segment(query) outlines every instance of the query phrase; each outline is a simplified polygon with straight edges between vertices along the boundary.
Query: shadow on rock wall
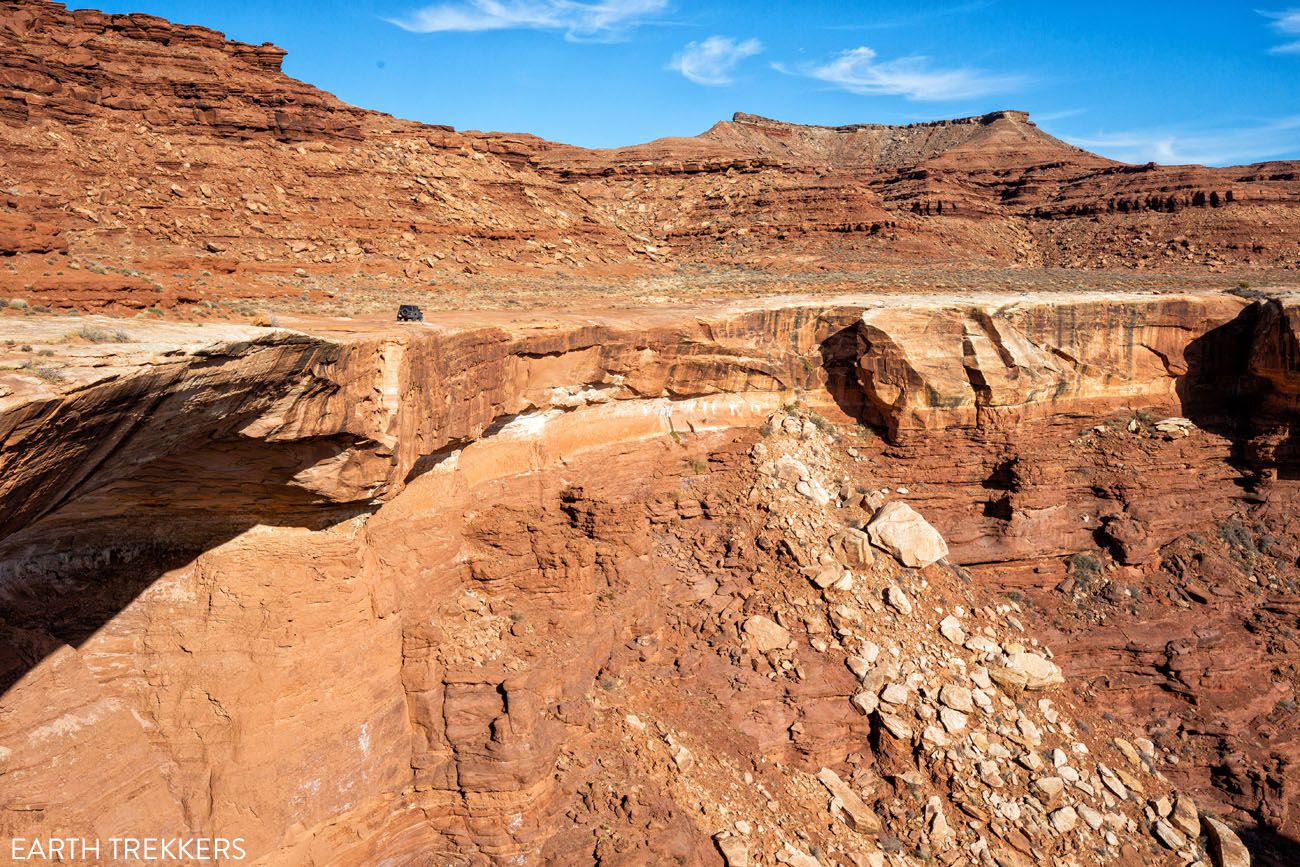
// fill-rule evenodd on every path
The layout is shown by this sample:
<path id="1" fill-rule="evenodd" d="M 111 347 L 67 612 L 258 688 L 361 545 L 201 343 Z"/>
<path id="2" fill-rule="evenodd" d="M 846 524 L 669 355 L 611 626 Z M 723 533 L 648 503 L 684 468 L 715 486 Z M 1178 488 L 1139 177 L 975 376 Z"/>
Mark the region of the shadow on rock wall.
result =
<path id="1" fill-rule="evenodd" d="M 1277 302 L 1258 301 L 1243 309 L 1235 319 L 1191 341 L 1185 351 L 1187 372 L 1177 380 L 1177 390 L 1185 415 L 1199 427 L 1228 439 L 1232 444 L 1231 462 L 1242 474 L 1241 484 L 1255 494 L 1272 479 L 1300 479 L 1300 431 L 1294 424 L 1295 409 L 1259 371 L 1260 364 L 1295 367 L 1295 342 L 1285 328 Z"/>
<path id="2" fill-rule="evenodd" d="M 321 529 L 374 509 L 371 505 L 325 503 L 289 482 L 301 470 L 340 448 L 337 442 L 320 440 L 281 445 L 245 440 L 235 442 L 217 442 L 202 450 L 168 456 L 141 467 L 133 474 L 71 500 L 0 542 L 0 697 L 48 655 L 64 645 L 79 646 L 167 572 L 184 566 L 202 553 L 259 525 Z"/>

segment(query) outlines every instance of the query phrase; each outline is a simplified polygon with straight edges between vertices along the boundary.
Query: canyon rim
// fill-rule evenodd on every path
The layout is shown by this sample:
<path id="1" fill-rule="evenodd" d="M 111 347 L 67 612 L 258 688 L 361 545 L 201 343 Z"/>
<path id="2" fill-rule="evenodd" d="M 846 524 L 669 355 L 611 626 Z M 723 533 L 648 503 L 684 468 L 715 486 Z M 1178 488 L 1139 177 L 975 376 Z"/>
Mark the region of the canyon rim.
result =
<path id="1" fill-rule="evenodd" d="M 331 865 L 871 865 L 1290 865 L 1300 857 L 1300 161 L 1226 167 L 1119 163 L 1056 139 L 1014 109 L 931 123 L 806 126 L 741 112 L 698 135 L 605 150 L 406 121 L 350 105 L 280 71 L 285 51 L 151 16 L 68 9 L 42 0 L 0 0 L 0 863 Z M 399 304 L 419 306 L 422 319 L 396 322 Z"/>

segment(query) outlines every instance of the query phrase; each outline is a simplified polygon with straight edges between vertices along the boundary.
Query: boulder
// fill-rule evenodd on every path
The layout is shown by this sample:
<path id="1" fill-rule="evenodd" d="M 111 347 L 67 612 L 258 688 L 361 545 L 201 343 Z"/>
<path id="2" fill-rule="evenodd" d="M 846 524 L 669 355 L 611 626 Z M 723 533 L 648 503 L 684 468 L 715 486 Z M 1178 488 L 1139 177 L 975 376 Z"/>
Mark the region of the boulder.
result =
<path id="1" fill-rule="evenodd" d="M 859 833 L 879 834 L 882 828 L 881 821 L 856 792 L 851 789 L 833 769 L 823 768 L 817 773 L 817 778 L 826 788 L 832 796 L 833 803 L 839 807 L 848 826 Z"/>
<path id="2" fill-rule="evenodd" d="M 855 708 L 865 715 L 869 715 L 877 709 L 879 705 L 879 697 L 870 691 L 863 691 L 854 695 L 851 702 Z"/>
<path id="3" fill-rule="evenodd" d="M 1177 830 L 1164 819 L 1156 820 L 1153 829 L 1153 835 L 1167 848 L 1176 850 L 1184 847 L 1187 843 L 1186 837 Z"/>
<path id="4" fill-rule="evenodd" d="M 876 514 L 867 527 L 867 533 L 872 544 L 891 554 L 905 566 L 920 568 L 931 564 L 947 556 L 948 548 L 941 535 L 918 513 L 905 503 L 896 501 L 885 504 Z"/>
<path id="5" fill-rule="evenodd" d="M 1240 839 L 1227 825 L 1208 815 L 1201 814 L 1201 822 L 1210 842 L 1210 852 L 1217 867 L 1250 867 L 1251 861 L 1250 853 Z"/>
<path id="6" fill-rule="evenodd" d="M 913 736 L 913 730 L 904 720 L 896 715 L 883 711 L 877 710 L 876 715 L 883 727 L 887 731 L 894 737 L 901 740 L 910 740 Z"/>
<path id="7" fill-rule="evenodd" d="M 804 571 L 809 576 L 809 580 L 819 589 L 825 589 L 834 585 L 843 579 L 845 573 L 843 567 L 836 565 L 808 566 Z"/>
<path id="8" fill-rule="evenodd" d="M 880 692 L 880 699 L 886 703 L 898 705 L 903 705 L 908 703 L 910 692 L 906 685 L 898 683 L 890 683 Z"/>
<path id="9" fill-rule="evenodd" d="M 800 481 L 796 484 L 795 489 L 798 493 L 820 506 L 828 504 L 831 500 L 831 496 L 817 480 L 813 479 Z"/>
<path id="10" fill-rule="evenodd" d="M 1154 429 L 1160 432 L 1169 434 L 1180 437 L 1185 437 L 1189 435 L 1191 431 L 1195 426 L 1192 421 L 1184 417 L 1172 417 L 1155 422 Z"/>
<path id="11" fill-rule="evenodd" d="M 1038 792 L 1041 798 L 1049 802 L 1054 800 L 1062 794 L 1065 785 L 1063 780 L 1059 777 L 1054 775 L 1040 778 L 1033 781 L 1033 786 Z"/>
<path id="12" fill-rule="evenodd" d="M 1098 830 L 1102 825 L 1104 821 L 1104 816 L 1096 810 L 1086 805 L 1081 804 L 1076 807 L 1076 810 L 1079 815 L 1091 829 Z"/>
<path id="13" fill-rule="evenodd" d="M 967 715 L 947 707 L 939 709 L 939 718 L 945 730 L 950 733 L 960 732 L 966 728 L 968 720 Z"/>
<path id="14" fill-rule="evenodd" d="M 786 843 L 782 851 L 777 853 L 776 860 L 780 863 L 790 865 L 790 867 L 822 867 L 821 862 L 815 857 Z"/>
<path id="15" fill-rule="evenodd" d="M 912 614 L 913 607 L 904 590 L 896 585 L 891 585 L 885 589 L 885 599 L 887 603 L 901 614 L 905 616 Z"/>
<path id="16" fill-rule="evenodd" d="M 1076 826 L 1078 822 L 1078 815 L 1075 809 L 1070 806 L 1064 806 L 1054 811 L 1049 815 L 1049 819 L 1054 830 L 1061 834 L 1065 834 L 1073 830 Z"/>
<path id="17" fill-rule="evenodd" d="M 961 645 L 965 642 L 966 636 L 959 620 L 951 615 L 948 615 L 939 623 L 939 631 L 945 638 L 955 644 Z"/>
<path id="18" fill-rule="evenodd" d="M 1199 812 L 1192 798 L 1185 794 L 1179 794 L 1174 803 L 1172 814 L 1168 817 L 1170 822 L 1180 831 L 1192 839 L 1198 838 L 1201 832 L 1201 823 L 1199 817 Z"/>
<path id="19" fill-rule="evenodd" d="M 750 867 L 751 861 L 747 844 L 744 840 L 725 832 L 714 835 L 714 841 L 724 858 L 727 867 Z"/>
<path id="20" fill-rule="evenodd" d="M 970 689 L 956 684 L 944 684 L 939 691 L 939 701 L 948 708 L 965 713 L 971 712 L 973 708 L 973 697 Z"/>
<path id="21" fill-rule="evenodd" d="M 776 476 L 781 480 L 797 482 L 811 479 L 810 471 L 804 463 L 793 457 L 784 454 L 773 463 Z"/>
<path id="22" fill-rule="evenodd" d="M 1008 654 L 1007 669 L 1024 677 L 1024 688 L 1030 690 L 1041 689 L 1064 682 L 1064 676 L 1058 666 L 1040 654 L 1023 651 L 1023 652 Z"/>
<path id="23" fill-rule="evenodd" d="M 764 653 L 785 649 L 791 644 L 791 635 L 789 631 L 765 616 L 757 615 L 749 617 L 745 622 L 743 628 L 752 648 L 760 653 Z"/>
<path id="24" fill-rule="evenodd" d="M 857 566 L 870 565 L 874 560 L 874 555 L 871 549 L 870 540 L 867 534 L 860 530 L 845 526 L 830 538 L 829 543 L 838 560 L 846 566 Z"/>

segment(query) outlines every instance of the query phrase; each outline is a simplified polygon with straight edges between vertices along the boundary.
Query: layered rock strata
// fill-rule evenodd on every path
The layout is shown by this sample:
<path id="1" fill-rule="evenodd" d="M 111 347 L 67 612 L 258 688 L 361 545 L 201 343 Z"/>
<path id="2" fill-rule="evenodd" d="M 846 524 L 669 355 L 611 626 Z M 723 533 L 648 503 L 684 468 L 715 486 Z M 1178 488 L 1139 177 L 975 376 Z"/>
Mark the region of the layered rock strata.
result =
<path id="1" fill-rule="evenodd" d="M 0 194 L 0 262 L 7 270 L 4 299 L 69 309 L 185 309 L 258 297 L 348 307 L 373 293 L 438 291 L 481 274 L 523 279 L 661 277 L 683 268 L 743 277 L 753 268 L 775 275 L 859 271 L 890 263 L 1033 267 L 1135 268 L 1154 271 L 1295 269 L 1300 258 L 1295 216 L 1300 187 L 1294 161 L 1225 168 L 1122 165 L 1058 141 L 1015 110 L 926 124 L 823 127 L 785 123 L 741 113 L 701 134 L 612 150 L 586 150 L 520 134 L 484 133 L 405 121 L 353 106 L 281 72 L 282 49 L 227 40 L 218 32 L 146 15 L 115 15 L 38 0 L 0 2 L 0 164 L 11 181 Z"/>
<path id="2" fill-rule="evenodd" d="M 1297 721 L 1275 710 L 1293 695 L 1284 625 L 1265 620 L 1292 609 L 1284 532 L 1237 577 L 1197 590 L 1211 557 L 1185 534 L 1229 520 L 1284 522 L 1294 500 L 1295 302 L 1195 296 L 1084 296 L 1047 302 L 977 297 L 787 301 L 641 316 L 394 326 L 304 322 L 282 329 L 82 321 L 110 338 L 91 342 L 65 318 L 32 316 L 0 382 L 5 537 L 0 551 L 6 692 L 0 702 L 4 832 L 238 834 L 261 863 L 355 864 L 440 858 L 456 863 L 642 863 L 651 851 L 689 863 L 778 856 L 792 864 L 944 852 L 951 861 L 1015 863 L 1044 850 L 1142 864 L 1200 857 L 1197 810 L 1285 835 L 1295 799 L 1288 752 Z M 873 556 L 868 522 L 886 500 L 924 516 Z M 1121 624 L 1163 609 L 1156 655 Z M 916 824 L 903 792 L 924 792 L 925 827 Z M 1176 568 L 1183 606 L 1159 601 Z M 1050 701 L 1016 702 L 1021 690 L 1047 688 Z M 1183 737 L 1152 722 L 1172 710 Z M 1254 682 L 1259 701 L 1241 702 L 1240 682 Z M 1263 593 L 1241 596 L 1249 575 Z"/>

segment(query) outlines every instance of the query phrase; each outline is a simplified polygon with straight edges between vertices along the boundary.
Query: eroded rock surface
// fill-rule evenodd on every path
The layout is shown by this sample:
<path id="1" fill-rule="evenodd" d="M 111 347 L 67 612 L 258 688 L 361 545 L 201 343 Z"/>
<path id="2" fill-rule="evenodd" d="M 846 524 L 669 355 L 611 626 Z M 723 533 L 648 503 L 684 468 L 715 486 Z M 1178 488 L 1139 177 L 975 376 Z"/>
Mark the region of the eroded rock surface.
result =
<path id="1" fill-rule="evenodd" d="M 506 318 L 384 327 L 301 322 L 277 329 L 124 322 L 120 342 L 67 342 L 68 318 L 25 316 L 23 339 L 52 350 L 41 370 L 10 351 L 0 386 L 5 536 L 0 549 L 5 691 L 0 703 L 4 832 L 29 833 L 46 821 L 92 836 L 107 821 L 145 833 L 241 834 L 262 864 L 419 863 L 431 853 L 469 863 L 692 863 L 1033 863 L 1188 863 L 1220 857 L 1196 829 L 1226 820 L 1278 864 L 1294 817 L 1289 617 L 1293 618 L 1295 329 L 1291 299 L 1087 296 L 1035 306 L 1008 298 L 782 301 L 637 317 L 560 317 L 546 329 Z M 1002 375 L 1009 391 L 945 391 L 942 358 L 918 367 L 906 309 L 924 303 L 937 323 L 994 319 L 1012 354 L 958 355 L 957 367 Z M 922 514 L 949 554 L 911 567 L 857 544 L 879 508 Z M 1141 527 L 1150 556 L 1125 566 L 1133 542 L 1103 533 L 1121 518 Z M 880 370 L 899 370 L 894 400 L 878 400 Z M 1158 420 L 1187 417 L 1192 428 L 1161 432 Z M 1065 384 L 1022 389 L 1018 379 Z"/>

